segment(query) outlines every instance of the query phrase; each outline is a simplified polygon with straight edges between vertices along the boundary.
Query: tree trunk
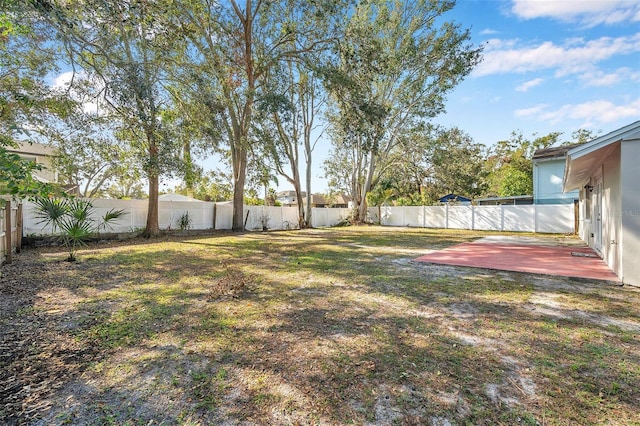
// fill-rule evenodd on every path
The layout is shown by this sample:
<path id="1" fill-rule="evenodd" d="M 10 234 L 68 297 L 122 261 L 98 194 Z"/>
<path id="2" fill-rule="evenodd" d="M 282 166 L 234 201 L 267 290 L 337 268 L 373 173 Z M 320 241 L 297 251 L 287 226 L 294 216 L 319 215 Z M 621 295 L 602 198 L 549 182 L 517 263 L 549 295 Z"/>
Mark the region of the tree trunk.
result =
<path id="1" fill-rule="evenodd" d="M 311 183 L 311 157 L 309 152 L 306 163 L 306 206 L 305 223 L 305 227 L 311 227 L 312 221 L 312 207 L 311 202 L 312 204 Z"/>
<path id="2" fill-rule="evenodd" d="M 300 229 L 303 229 L 305 227 L 304 208 L 304 199 L 301 195 L 301 188 L 299 176 L 296 169 L 293 174 L 294 174 L 294 181 L 293 179 L 294 190 L 296 194 L 297 205 L 298 211 L 298 224 Z"/>
<path id="3" fill-rule="evenodd" d="M 238 232 L 244 231 L 244 219 L 243 215 L 244 211 L 244 189 L 246 177 L 247 159 L 247 152 L 246 148 L 237 146 L 233 151 L 233 163 L 234 183 L 233 206 L 233 219 L 232 230 Z"/>
<path id="4" fill-rule="evenodd" d="M 363 185 L 361 192 L 362 196 L 360 204 L 358 207 L 358 222 L 362 223 L 366 222 L 367 216 L 367 207 L 366 194 L 368 194 L 370 190 L 373 179 L 373 175 L 375 168 L 375 155 L 371 152 L 370 159 L 366 179 Z"/>
<path id="5" fill-rule="evenodd" d="M 159 233 L 158 204 L 159 180 L 158 176 L 149 176 L 149 191 L 148 210 L 146 226 L 142 236 L 146 238 L 157 237 Z"/>

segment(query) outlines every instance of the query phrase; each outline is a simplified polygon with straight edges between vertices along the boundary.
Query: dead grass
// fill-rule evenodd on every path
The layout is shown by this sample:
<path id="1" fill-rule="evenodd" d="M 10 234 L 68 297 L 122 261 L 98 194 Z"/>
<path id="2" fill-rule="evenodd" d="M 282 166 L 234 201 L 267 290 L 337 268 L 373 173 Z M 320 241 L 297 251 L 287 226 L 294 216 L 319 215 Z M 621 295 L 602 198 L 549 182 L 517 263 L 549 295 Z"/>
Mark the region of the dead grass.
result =
<path id="1" fill-rule="evenodd" d="M 0 326 L 9 357 L 0 358 L 3 383 L 11 383 L 22 394 L 8 399 L 0 414 L 10 424 L 136 424 L 197 425 L 220 424 L 451 424 L 640 424 L 640 291 L 594 282 L 413 263 L 409 260 L 427 252 L 488 234 L 478 232 L 356 227 L 336 229 L 177 238 L 123 245 L 97 245 L 79 253 L 80 263 L 63 262 L 65 252 L 33 251 L 21 254 L 16 264 L 2 269 Z"/>

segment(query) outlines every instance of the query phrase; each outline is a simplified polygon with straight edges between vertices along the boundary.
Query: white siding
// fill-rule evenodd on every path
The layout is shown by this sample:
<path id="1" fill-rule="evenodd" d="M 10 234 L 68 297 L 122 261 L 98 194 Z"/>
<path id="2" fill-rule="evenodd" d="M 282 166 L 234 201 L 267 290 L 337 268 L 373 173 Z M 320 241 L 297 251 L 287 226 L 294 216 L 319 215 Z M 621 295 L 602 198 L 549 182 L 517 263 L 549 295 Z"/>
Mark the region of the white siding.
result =
<path id="1" fill-rule="evenodd" d="M 573 191 L 565 193 L 562 192 L 562 187 L 565 168 L 565 158 L 560 159 L 548 160 L 542 160 L 534 162 L 533 172 L 534 200 L 534 204 L 554 204 L 571 203 L 574 199 L 578 199 L 578 191 Z"/>
<path id="2" fill-rule="evenodd" d="M 617 216 L 620 231 L 617 236 L 618 249 L 621 254 L 621 269 L 623 282 L 640 287 L 640 168 L 637 163 L 640 158 L 640 140 L 623 141 L 621 148 L 621 159 L 620 174 L 621 189 L 619 198 L 621 207 Z"/>

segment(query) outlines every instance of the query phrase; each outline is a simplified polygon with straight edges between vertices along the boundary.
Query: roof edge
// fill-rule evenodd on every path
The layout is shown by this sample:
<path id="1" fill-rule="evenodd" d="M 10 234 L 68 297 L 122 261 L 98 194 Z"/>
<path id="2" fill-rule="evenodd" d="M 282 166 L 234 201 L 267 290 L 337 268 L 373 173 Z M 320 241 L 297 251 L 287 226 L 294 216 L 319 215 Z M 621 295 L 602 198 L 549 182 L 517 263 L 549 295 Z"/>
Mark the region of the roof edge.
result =
<path id="1" fill-rule="evenodd" d="M 616 142 L 623 140 L 640 139 L 640 119 L 628 125 L 618 129 L 571 149 L 567 153 L 567 160 L 579 158 L 601 148 Z"/>

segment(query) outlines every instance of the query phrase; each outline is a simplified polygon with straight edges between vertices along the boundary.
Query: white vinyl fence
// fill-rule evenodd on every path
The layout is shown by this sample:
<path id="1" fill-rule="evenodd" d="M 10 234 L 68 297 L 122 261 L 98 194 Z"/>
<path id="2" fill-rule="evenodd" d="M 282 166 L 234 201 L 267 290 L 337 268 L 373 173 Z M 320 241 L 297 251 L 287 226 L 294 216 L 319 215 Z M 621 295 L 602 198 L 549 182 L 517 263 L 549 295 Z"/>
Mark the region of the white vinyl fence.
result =
<path id="1" fill-rule="evenodd" d="M 488 206 L 428 206 L 382 207 L 382 225 L 437 228 L 487 230 L 556 233 L 574 233 L 574 206 L 564 205 Z M 179 229 L 180 219 L 187 214 L 190 220 L 190 229 L 202 230 L 206 229 L 227 230 L 232 228 L 233 206 L 229 203 L 169 201 L 159 201 L 159 223 L 161 230 Z M 110 232 L 121 233 L 138 231 L 145 227 L 148 200 L 91 199 L 92 204 L 95 208 L 96 219 L 112 209 L 122 209 L 127 213 L 111 225 Z M 265 227 L 271 230 L 294 229 L 298 227 L 298 215 L 296 207 L 244 206 L 243 216 L 246 230 L 261 230 Z M 344 208 L 312 208 L 312 226 L 317 228 L 337 225 L 349 217 L 351 210 Z M 36 219 L 34 204 L 27 202 L 23 202 L 24 222 L 23 227 L 25 235 L 50 235 L 53 231 L 45 227 Z M 378 207 L 368 209 L 371 221 L 377 222 Z"/>
<path id="2" fill-rule="evenodd" d="M 574 233 L 575 227 L 574 204 L 559 204 L 557 205 L 509 205 L 487 206 L 425 206 L 381 207 L 381 225 L 434 228 L 505 231 L 524 232 L 557 233 Z M 373 222 L 378 222 L 378 208 L 369 208 L 369 214 Z"/>

